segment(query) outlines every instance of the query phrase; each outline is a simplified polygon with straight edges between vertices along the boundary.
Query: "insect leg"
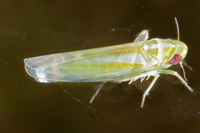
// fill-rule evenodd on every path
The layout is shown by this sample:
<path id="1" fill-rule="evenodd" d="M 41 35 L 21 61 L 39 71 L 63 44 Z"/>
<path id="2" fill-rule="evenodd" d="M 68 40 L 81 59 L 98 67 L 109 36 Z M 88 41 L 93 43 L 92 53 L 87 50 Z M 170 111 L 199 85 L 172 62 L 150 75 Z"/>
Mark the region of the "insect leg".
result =
<path id="1" fill-rule="evenodd" d="M 105 83 L 106 82 L 102 82 L 97 89 L 95 93 L 92 97 L 89 103 L 91 104 L 95 98 L 98 94 Z"/>
<path id="2" fill-rule="evenodd" d="M 192 92 L 193 92 L 193 90 L 181 76 L 176 72 L 172 70 L 164 70 L 160 69 L 159 71 L 158 69 L 158 72 L 164 74 L 168 74 L 176 76 L 188 89 L 189 90 Z"/>
<path id="3" fill-rule="evenodd" d="M 134 42 L 145 41 L 149 38 L 148 30 L 143 30 L 143 31 L 139 33 L 137 37 L 135 38 Z"/>
<path id="4" fill-rule="evenodd" d="M 98 121 L 100 120 L 94 116 L 87 108 L 82 101 L 76 98 L 72 95 L 62 86 L 61 85 L 60 83 L 61 88 L 64 90 L 65 94 L 66 93 L 70 96 L 81 104 L 86 110 L 90 115 L 91 116 L 97 120 Z M 90 106 L 90 108 L 91 108 L 91 107 Z M 93 110 L 94 110 L 94 109 L 93 108 Z"/>
<path id="5" fill-rule="evenodd" d="M 145 92 L 144 92 L 142 101 L 141 106 L 141 108 L 143 108 L 146 96 L 148 95 L 151 89 L 155 83 L 157 79 L 158 79 L 160 75 L 159 74 L 155 75 L 155 76 L 153 80 Z"/>

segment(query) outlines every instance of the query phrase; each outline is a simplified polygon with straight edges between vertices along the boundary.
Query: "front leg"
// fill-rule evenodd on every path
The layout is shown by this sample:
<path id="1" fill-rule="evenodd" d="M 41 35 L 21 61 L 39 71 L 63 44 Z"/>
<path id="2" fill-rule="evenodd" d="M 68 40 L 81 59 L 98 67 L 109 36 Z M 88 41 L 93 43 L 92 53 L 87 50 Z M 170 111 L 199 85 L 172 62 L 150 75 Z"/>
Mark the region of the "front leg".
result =
<path id="1" fill-rule="evenodd" d="M 176 76 L 188 89 L 189 90 L 192 92 L 193 92 L 193 90 L 187 83 L 176 71 L 170 70 L 165 70 L 161 69 L 157 71 L 159 72 L 157 73 L 163 74 L 167 74 Z"/>

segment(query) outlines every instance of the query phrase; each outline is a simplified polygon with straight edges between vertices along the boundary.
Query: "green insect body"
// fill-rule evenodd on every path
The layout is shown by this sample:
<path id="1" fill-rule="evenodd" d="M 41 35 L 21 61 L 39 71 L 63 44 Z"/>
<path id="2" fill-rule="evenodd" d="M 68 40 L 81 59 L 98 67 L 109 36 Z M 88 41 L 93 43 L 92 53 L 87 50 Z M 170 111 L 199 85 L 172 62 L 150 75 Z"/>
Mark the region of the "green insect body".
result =
<path id="1" fill-rule="evenodd" d="M 172 65 L 181 64 L 187 53 L 187 46 L 182 42 L 178 40 L 164 39 L 155 38 L 148 41 L 148 30 L 143 30 L 134 41 L 135 42 L 112 46 L 69 52 L 64 53 L 47 55 L 36 57 L 24 59 L 26 72 L 35 79 L 39 82 L 44 82 L 48 83 L 51 82 L 103 82 L 98 88 L 96 92 L 91 99 L 90 104 L 92 102 L 106 82 L 122 82 L 129 81 L 129 84 L 138 79 L 141 78 L 142 80 L 146 77 L 154 76 L 153 80 L 143 95 L 143 99 L 141 105 L 143 108 L 145 99 L 151 89 L 160 75 L 161 74 L 168 74 L 176 76 L 190 91 L 193 91 L 191 87 L 188 86 L 186 81 L 176 72 L 172 70 L 167 69 Z"/>

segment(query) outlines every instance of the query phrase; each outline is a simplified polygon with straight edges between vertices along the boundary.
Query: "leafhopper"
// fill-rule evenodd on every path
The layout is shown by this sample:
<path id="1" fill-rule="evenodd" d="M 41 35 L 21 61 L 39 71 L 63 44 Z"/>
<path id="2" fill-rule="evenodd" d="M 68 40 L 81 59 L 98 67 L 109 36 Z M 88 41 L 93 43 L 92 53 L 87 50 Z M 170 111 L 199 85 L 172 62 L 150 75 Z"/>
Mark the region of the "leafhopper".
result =
<path id="1" fill-rule="evenodd" d="M 180 64 L 182 67 L 182 61 L 185 57 L 187 53 L 188 49 L 186 45 L 179 40 L 179 28 L 178 23 L 176 17 L 175 20 L 177 27 L 178 36 L 177 40 L 171 39 L 165 39 L 155 38 L 148 40 L 149 34 L 148 30 L 143 30 L 137 37 L 134 42 L 105 47 L 70 52 L 55 54 L 46 55 L 37 57 L 28 58 L 24 59 L 25 65 L 25 69 L 28 74 L 34 78 L 39 82 L 43 82 L 47 83 L 52 82 L 102 82 L 93 96 L 90 101 L 91 104 L 103 86 L 107 82 L 117 82 L 117 83 L 129 81 L 129 84 L 138 79 L 141 79 L 141 81 L 146 77 L 154 76 L 152 81 L 149 86 L 144 93 L 141 104 L 141 108 L 143 108 L 146 97 L 161 74 L 165 74 L 172 75 L 176 76 L 186 87 L 189 91 L 193 92 L 192 88 L 187 84 L 186 79 L 182 78 L 176 71 L 170 70 L 168 68 L 173 65 Z"/>

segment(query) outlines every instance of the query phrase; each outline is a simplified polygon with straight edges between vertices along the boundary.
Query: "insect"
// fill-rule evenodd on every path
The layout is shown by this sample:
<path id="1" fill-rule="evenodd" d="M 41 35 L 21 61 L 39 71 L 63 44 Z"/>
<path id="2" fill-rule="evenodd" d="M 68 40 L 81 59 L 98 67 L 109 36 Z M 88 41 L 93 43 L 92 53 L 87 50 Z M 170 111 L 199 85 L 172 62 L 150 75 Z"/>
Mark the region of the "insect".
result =
<path id="1" fill-rule="evenodd" d="M 189 90 L 193 93 L 193 89 L 187 84 L 185 77 L 185 80 L 175 71 L 166 69 L 173 65 L 180 64 L 183 70 L 185 76 L 185 73 L 183 68 L 182 61 L 185 57 L 187 53 L 188 49 L 186 45 L 179 40 L 179 28 L 178 23 L 176 17 L 175 20 L 177 27 L 177 32 L 178 36 L 177 40 L 173 39 L 165 39 L 155 38 L 148 40 L 149 35 L 148 30 L 143 30 L 136 38 L 134 42 L 123 44 L 99 48 L 55 54 L 46 55 L 37 57 L 29 58 L 24 59 L 26 72 L 35 79 L 39 82 L 43 82 L 47 83 L 52 82 L 102 82 L 97 89 L 90 101 L 91 104 L 94 99 L 98 94 L 101 89 L 106 82 L 124 82 L 129 81 L 129 84 L 138 79 L 144 80 L 145 77 L 149 78 L 150 76 L 154 77 L 152 81 L 149 86 L 144 93 L 141 104 L 141 108 L 143 108 L 146 97 L 161 74 L 167 74 L 176 76 L 187 88 Z"/>

